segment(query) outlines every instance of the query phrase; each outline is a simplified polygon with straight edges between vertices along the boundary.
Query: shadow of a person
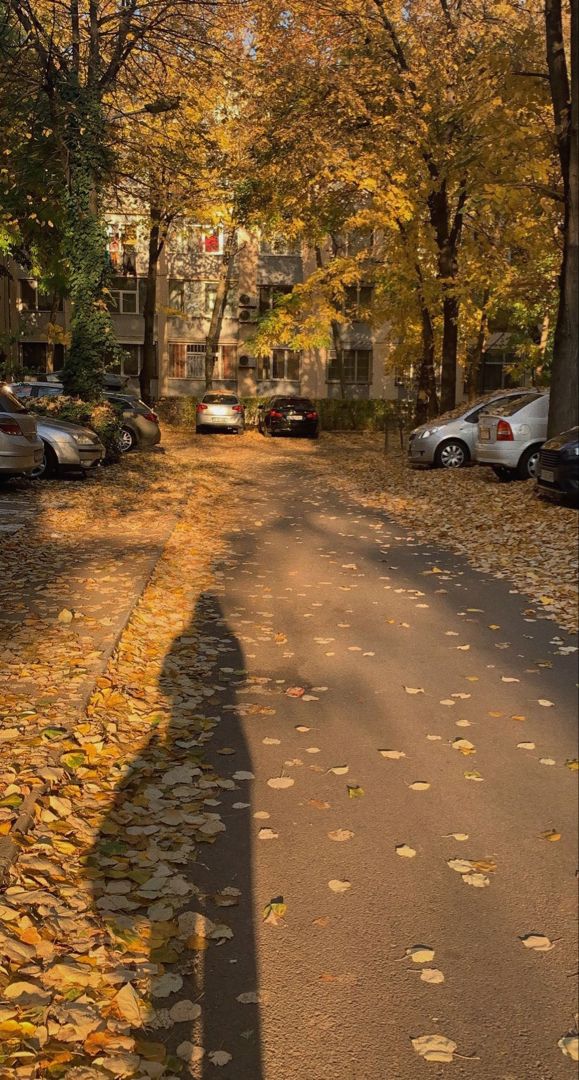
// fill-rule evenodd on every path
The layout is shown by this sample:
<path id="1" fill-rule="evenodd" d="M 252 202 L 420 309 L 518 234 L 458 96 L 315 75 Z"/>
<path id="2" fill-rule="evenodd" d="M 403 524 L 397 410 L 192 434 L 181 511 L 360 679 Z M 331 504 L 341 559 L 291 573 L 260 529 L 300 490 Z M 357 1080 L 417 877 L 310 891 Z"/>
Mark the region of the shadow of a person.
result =
<path id="1" fill-rule="evenodd" d="M 200 1080 L 216 1075 L 216 1065 L 223 1080 L 263 1080 L 252 889 L 251 814 L 243 783 L 221 776 L 225 763 L 235 763 L 227 772 L 249 771 L 252 765 L 237 711 L 235 685 L 244 666 L 242 650 L 222 614 L 218 597 L 209 591 L 199 598 L 190 626 L 175 638 L 164 663 L 159 686 L 171 715 L 160 721 L 144 747 L 124 766 L 112 806 L 100 828 L 88 860 L 94 904 L 107 929 L 109 955 L 119 968 L 121 992 L 112 1008 L 127 1022 L 136 1045 L 125 1044 L 137 1077 L 188 1075 Z"/>

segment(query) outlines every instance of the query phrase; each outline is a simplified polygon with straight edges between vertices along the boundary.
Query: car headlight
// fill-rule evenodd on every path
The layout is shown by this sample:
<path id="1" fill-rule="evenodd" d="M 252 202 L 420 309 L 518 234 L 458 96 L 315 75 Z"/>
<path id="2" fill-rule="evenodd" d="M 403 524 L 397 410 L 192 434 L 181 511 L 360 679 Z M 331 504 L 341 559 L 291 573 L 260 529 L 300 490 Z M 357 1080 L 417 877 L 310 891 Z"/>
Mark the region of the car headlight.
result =
<path id="1" fill-rule="evenodd" d="M 423 439 L 429 437 L 437 432 L 438 429 L 435 427 L 433 428 L 429 428 L 423 431 L 419 436 L 419 438 Z"/>
<path id="2" fill-rule="evenodd" d="M 87 434 L 79 434 L 73 433 L 72 437 L 77 444 L 83 446 L 93 446 L 95 443 L 95 439 Z"/>

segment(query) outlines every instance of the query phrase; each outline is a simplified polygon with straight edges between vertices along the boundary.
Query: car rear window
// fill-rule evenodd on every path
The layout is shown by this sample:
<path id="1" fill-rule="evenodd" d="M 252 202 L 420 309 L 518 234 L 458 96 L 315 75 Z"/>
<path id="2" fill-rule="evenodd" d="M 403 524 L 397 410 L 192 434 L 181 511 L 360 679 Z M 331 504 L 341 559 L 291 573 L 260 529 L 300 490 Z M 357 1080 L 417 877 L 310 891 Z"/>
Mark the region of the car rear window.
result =
<path id="1" fill-rule="evenodd" d="M 533 402 L 537 401 L 542 395 L 535 393 L 529 393 L 515 398 L 488 408 L 488 413 L 495 413 L 504 416 L 511 416 L 515 414 L 523 408 Z"/>
<path id="2" fill-rule="evenodd" d="M 234 405 L 239 403 L 239 399 L 235 395 L 222 393 L 208 393 L 203 398 L 203 403 L 210 404 L 227 404 Z"/>
<path id="3" fill-rule="evenodd" d="M 278 407 L 296 407 L 313 408 L 313 403 L 308 399 L 300 397 L 284 397 L 282 398 L 275 399 L 275 405 Z"/>
<path id="4" fill-rule="evenodd" d="M 10 413 L 24 413 L 28 411 L 22 404 L 10 391 L 5 388 L 0 391 L 0 410 Z"/>

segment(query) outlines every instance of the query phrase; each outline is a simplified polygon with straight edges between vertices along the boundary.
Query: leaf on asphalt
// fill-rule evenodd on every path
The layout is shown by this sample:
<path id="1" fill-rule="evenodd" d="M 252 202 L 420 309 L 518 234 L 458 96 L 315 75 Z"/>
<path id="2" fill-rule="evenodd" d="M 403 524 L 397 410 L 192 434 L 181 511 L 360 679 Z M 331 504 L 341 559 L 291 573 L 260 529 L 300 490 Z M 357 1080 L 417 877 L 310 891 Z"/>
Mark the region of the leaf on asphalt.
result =
<path id="1" fill-rule="evenodd" d="M 407 786 L 412 790 L 419 791 L 428 790 L 431 786 L 430 782 L 419 780 L 421 781 L 416 781 Z"/>
<path id="2" fill-rule="evenodd" d="M 251 771 L 238 770 L 233 774 L 232 779 L 237 780 L 251 780 L 255 779 L 255 775 Z"/>
<path id="3" fill-rule="evenodd" d="M 543 832 L 539 834 L 541 838 L 547 841 L 554 842 L 561 840 L 561 833 L 554 829 L 550 829 Z"/>
<path id="4" fill-rule="evenodd" d="M 449 707 L 455 706 L 456 703 L 454 699 L 450 698 L 446 698 L 448 699 L 443 699 L 438 702 L 442 705 Z"/>
<path id="5" fill-rule="evenodd" d="M 301 733 L 306 733 L 310 731 L 310 727 L 303 725 L 296 725 L 295 730 Z"/>
<path id="6" fill-rule="evenodd" d="M 575 759 L 570 759 L 566 760 L 565 765 L 569 770 L 574 771 L 579 771 L 579 761 L 576 757 Z"/>
<path id="7" fill-rule="evenodd" d="M 271 925 L 278 925 L 285 916 L 287 911 L 287 907 L 282 895 L 272 899 L 263 909 L 263 920 Z"/>
<path id="8" fill-rule="evenodd" d="M 443 740 L 441 735 L 433 734 L 427 734 L 425 738 L 429 741 L 439 741 Z"/>
<path id="9" fill-rule="evenodd" d="M 504 683 L 519 683 L 520 679 L 513 677 L 502 676 L 500 680 Z"/>
<path id="10" fill-rule="evenodd" d="M 348 841 L 353 838 L 354 832 L 350 830 L 340 828 L 328 833 L 328 837 L 332 840 L 336 842 L 343 842 Z"/>
<path id="11" fill-rule="evenodd" d="M 464 771 L 464 778 L 468 780 L 476 782 L 480 782 L 484 781 L 484 777 L 476 770 Z"/>
<path id="12" fill-rule="evenodd" d="M 185 1041 L 178 1045 L 175 1052 L 177 1057 L 191 1065 L 198 1063 L 203 1057 L 206 1051 L 201 1047 L 195 1045 L 188 1041 Z"/>
<path id="13" fill-rule="evenodd" d="M 533 742 L 520 742 L 516 745 L 518 749 L 528 750 L 532 750 L 536 749 L 536 744 Z"/>
<path id="14" fill-rule="evenodd" d="M 452 748 L 458 751 L 463 755 L 468 756 L 476 753 L 476 748 L 470 741 L 463 738 L 458 737 L 452 740 Z"/>
<path id="15" fill-rule="evenodd" d="M 343 893 L 347 891 L 351 888 L 351 881 L 344 879 L 331 879 L 328 883 L 330 890 L 336 893 Z"/>
<path id="16" fill-rule="evenodd" d="M 425 693 L 423 688 L 415 688 L 404 685 L 404 689 L 407 694 L 414 695 L 421 694 Z"/>
<path id="17" fill-rule="evenodd" d="M 466 885 L 477 888 L 484 888 L 490 886 L 490 879 L 485 874 L 478 872 L 472 872 L 474 873 L 469 873 L 462 876 L 462 880 Z"/>
<path id="18" fill-rule="evenodd" d="M 239 1003 L 244 1004 L 259 1004 L 262 999 L 260 994 L 254 991 L 250 992 L 245 992 L 238 995 L 236 999 Z"/>
<path id="19" fill-rule="evenodd" d="M 294 698 L 300 698 L 304 696 L 305 691 L 304 687 L 294 686 L 288 688 L 285 692 L 287 696 Z"/>
<path id="20" fill-rule="evenodd" d="M 261 741 L 265 745 L 281 745 L 281 740 L 276 738 L 266 737 Z"/>
<path id="21" fill-rule="evenodd" d="M 457 832 L 455 833 L 445 834 L 445 837 L 454 839 L 458 841 L 463 842 L 469 839 L 469 834 L 462 832 Z"/>
<path id="22" fill-rule="evenodd" d="M 294 778 L 283 776 L 268 778 L 267 785 L 276 790 L 289 788 L 295 784 Z"/>
<path id="23" fill-rule="evenodd" d="M 445 979 L 443 972 L 436 968 L 423 968 L 420 973 L 420 979 L 424 982 L 435 985 L 443 983 Z"/>
<path id="24" fill-rule="evenodd" d="M 410 859 L 416 857 L 416 850 L 406 844 L 400 844 L 395 846 L 395 850 L 396 854 L 402 858 Z"/>
<path id="25" fill-rule="evenodd" d="M 261 840 L 270 840 L 277 839 L 280 834 L 272 829 L 267 827 L 259 828 L 258 837 Z"/>
<path id="26" fill-rule="evenodd" d="M 396 750 L 384 749 L 380 749 L 379 752 L 382 757 L 393 760 L 398 760 L 406 757 L 406 753 L 402 751 Z"/>
<path id="27" fill-rule="evenodd" d="M 347 785 L 348 795 L 349 799 L 361 798 L 364 794 L 364 789 L 359 785 Z"/>
<path id="28" fill-rule="evenodd" d="M 560 1039 L 557 1044 L 564 1055 L 575 1061 L 579 1061 L 579 1036 L 576 1034 L 568 1034 Z"/>
<path id="29" fill-rule="evenodd" d="M 532 933 L 520 937 L 520 940 L 527 949 L 531 949 L 538 952 L 546 952 L 550 951 L 555 947 L 553 942 L 546 936 Z"/>
<path id="30" fill-rule="evenodd" d="M 74 616 L 72 611 L 68 609 L 64 608 L 59 613 L 57 617 L 58 622 L 66 625 L 70 624 L 73 620 Z"/>
<path id="31" fill-rule="evenodd" d="M 541 698 L 542 699 L 538 699 L 538 704 L 543 707 L 554 707 L 554 703 L 551 701 L 547 699 Z"/>
<path id="32" fill-rule="evenodd" d="M 422 964 L 431 962 L 434 958 L 435 954 L 435 950 L 428 946 L 417 944 L 406 949 L 405 956 L 412 960 L 415 963 Z"/>
<path id="33" fill-rule="evenodd" d="M 346 775 L 349 771 L 349 765 L 342 765 L 340 766 L 331 767 L 328 771 L 336 775 Z"/>
<path id="34" fill-rule="evenodd" d="M 442 1035 L 436 1034 L 432 1035 L 425 1035 L 411 1039 L 413 1047 L 417 1053 L 427 1061 L 446 1063 L 451 1063 L 454 1059 L 454 1054 L 457 1049 L 457 1044 L 452 1040 Z"/>
<path id="35" fill-rule="evenodd" d="M 309 747 L 307 748 L 306 749 L 306 753 L 313 754 L 315 754 L 321 752 L 319 747 Z"/>
<path id="36" fill-rule="evenodd" d="M 185 1022 L 197 1020 L 201 1015 L 201 1006 L 188 999 L 184 999 L 179 1001 L 170 1008 L 169 1015 L 174 1022 Z"/>
<path id="37" fill-rule="evenodd" d="M 232 1059 L 232 1055 L 224 1050 L 219 1050 L 209 1052 L 207 1056 L 213 1065 L 220 1067 L 227 1065 Z"/>
<path id="38" fill-rule="evenodd" d="M 539 763 L 543 765 L 550 766 L 555 766 L 556 764 L 556 760 L 552 758 L 548 757 L 544 757 L 539 759 Z"/>
<path id="39" fill-rule="evenodd" d="M 170 972 L 154 978 L 151 981 L 151 995 L 154 997 L 165 998 L 180 990 L 183 984 L 183 978 L 177 973 Z"/>

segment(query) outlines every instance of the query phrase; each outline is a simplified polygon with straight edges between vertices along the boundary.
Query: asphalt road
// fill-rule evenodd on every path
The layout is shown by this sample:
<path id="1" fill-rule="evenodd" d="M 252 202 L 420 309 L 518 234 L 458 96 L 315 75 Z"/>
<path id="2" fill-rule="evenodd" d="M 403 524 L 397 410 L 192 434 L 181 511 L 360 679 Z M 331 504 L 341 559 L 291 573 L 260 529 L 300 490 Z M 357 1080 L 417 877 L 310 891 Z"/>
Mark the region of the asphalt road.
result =
<path id="1" fill-rule="evenodd" d="M 550 622 L 528 615 L 529 603 L 507 583 L 474 571 L 462 557 L 422 544 L 385 516 L 347 503 L 310 470 L 307 456 L 275 441 L 253 455 L 242 453 L 232 478 L 246 525 L 230 534 L 219 586 L 205 596 L 196 616 L 203 636 L 209 701 L 206 712 L 222 718 L 209 755 L 226 775 L 249 771 L 219 808 L 228 829 L 195 868 L 196 881 L 208 891 L 227 886 L 241 889 L 241 903 L 225 912 L 234 939 L 203 954 L 204 1044 L 233 1054 L 220 1074 L 232 1080 L 401 1080 L 452 1075 L 489 1080 L 557 1080 L 575 1075 L 575 1066 L 556 1044 L 574 1028 L 577 996 L 576 903 L 577 833 L 577 776 L 565 763 L 576 756 L 577 654 L 559 651 L 575 641 Z M 452 1063 L 423 1061 L 411 1040 L 436 1034 L 456 1043 Z M 540 934 L 547 952 L 526 947 L 521 938 Z M 267 902 L 282 897 L 285 908 L 264 920 Z M 224 442 L 216 438 L 207 449 L 219 459 Z M 291 787 L 272 787 L 269 780 L 291 778 Z M 257 994 L 258 1002 L 237 1002 L 240 994 Z M 202 1077 L 215 1075 L 215 1065 L 205 1064 Z M 550 829 L 561 836 L 551 842 L 541 836 Z"/>

